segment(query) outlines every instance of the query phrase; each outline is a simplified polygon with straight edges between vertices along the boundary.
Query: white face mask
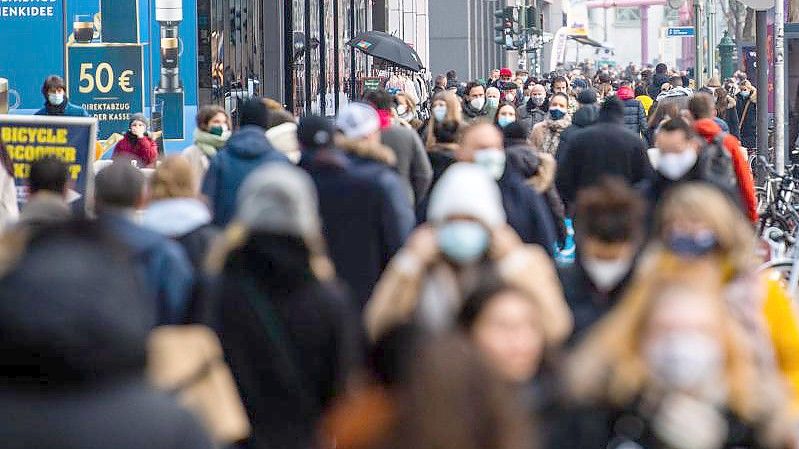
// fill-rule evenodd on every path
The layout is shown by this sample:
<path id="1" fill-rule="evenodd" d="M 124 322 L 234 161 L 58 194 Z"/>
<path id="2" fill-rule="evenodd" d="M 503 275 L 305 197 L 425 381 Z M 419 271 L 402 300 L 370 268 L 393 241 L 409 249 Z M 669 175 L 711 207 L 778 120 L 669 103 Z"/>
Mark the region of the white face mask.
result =
<path id="1" fill-rule="evenodd" d="M 396 106 L 397 115 L 402 116 L 406 114 L 408 111 L 408 107 L 403 104 Z"/>
<path id="2" fill-rule="evenodd" d="M 665 178 L 675 181 L 681 178 L 691 170 L 695 166 L 698 156 L 696 152 L 692 149 L 688 149 L 678 153 L 661 153 L 657 169 Z"/>
<path id="3" fill-rule="evenodd" d="M 485 97 L 477 97 L 479 98 L 475 98 L 470 101 L 470 106 L 474 109 L 479 111 L 482 110 L 485 105 Z"/>
<path id="4" fill-rule="evenodd" d="M 707 389 L 712 389 L 722 376 L 724 361 L 723 349 L 718 341 L 702 333 L 694 331 L 672 331 L 671 333 L 659 337 L 645 349 L 645 356 L 654 379 L 671 388 L 686 392 L 697 392 Z"/>
<path id="5" fill-rule="evenodd" d="M 475 163 L 485 169 L 494 179 L 499 180 L 504 173 L 506 161 L 506 153 L 502 150 L 492 148 L 490 149 L 483 149 L 475 151 Z"/>
<path id="6" fill-rule="evenodd" d="M 632 260 L 624 258 L 613 260 L 604 260 L 588 257 L 582 257 L 582 263 L 583 269 L 594 284 L 600 291 L 607 292 L 615 288 L 630 271 L 632 264 Z"/>
<path id="7" fill-rule="evenodd" d="M 65 95 L 63 93 L 59 94 L 51 93 L 52 94 L 48 94 L 48 100 L 53 106 L 57 106 L 61 105 L 64 101 L 64 99 Z"/>

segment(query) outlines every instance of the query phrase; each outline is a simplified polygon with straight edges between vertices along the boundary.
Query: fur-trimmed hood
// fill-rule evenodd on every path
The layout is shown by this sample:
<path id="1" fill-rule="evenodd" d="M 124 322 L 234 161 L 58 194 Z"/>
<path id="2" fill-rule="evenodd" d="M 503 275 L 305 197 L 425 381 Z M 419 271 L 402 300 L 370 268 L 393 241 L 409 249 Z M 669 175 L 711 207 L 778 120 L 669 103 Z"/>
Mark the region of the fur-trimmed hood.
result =
<path id="1" fill-rule="evenodd" d="M 550 189 L 554 185 L 557 164 L 555 159 L 551 154 L 541 152 L 538 154 L 539 160 L 538 172 L 532 177 L 527 179 L 527 184 L 533 187 L 538 193 L 543 193 Z"/>
<path id="2" fill-rule="evenodd" d="M 337 136 L 335 142 L 337 148 L 349 154 L 383 163 L 391 167 L 396 166 L 397 160 L 396 156 L 390 148 L 382 144 L 369 142 L 361 139 L 350 139 L 343 136 Z"/>

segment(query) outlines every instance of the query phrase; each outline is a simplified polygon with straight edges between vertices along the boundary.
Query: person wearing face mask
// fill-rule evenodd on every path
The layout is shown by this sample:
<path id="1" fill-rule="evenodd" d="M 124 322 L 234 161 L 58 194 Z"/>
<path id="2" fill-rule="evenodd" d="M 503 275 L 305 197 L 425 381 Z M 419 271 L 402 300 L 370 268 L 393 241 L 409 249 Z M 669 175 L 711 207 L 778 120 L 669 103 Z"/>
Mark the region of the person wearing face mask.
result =
<path id="1" fill-rule="evenodd" d="M 508 125 L 517 121 L 516 108 L 512 103 L 504 102 L 498 107 L 494 121 L 494 124 L 498 126 L 500 129 L 504 129 Z"/>
<path id="2" fill-rule="evenodd" d="M 530 87 L 529 94 L 529 99 L 523 104 L 517 108 L 517 114 L 518 120 L 526 129 L 528 133 L 532 130 L 533 126 L 542 121 L 546 118 L 548 106 L 546 102 L 546 90 L 544 86 L 540 84 L 534 84 Z"/>
<path id="3" fill-rule="evenodd" d="M 495 125 L 482 122 L 473 124 L 465 129 L 461 134 L 461 141 L 456 153 L 457 161 L 474 163 L 488 172 L 496 181 L 499 186 L 508 223 L 517 232 L 524 242 L 541 245 L 547 252 L 553 251 L 556 245 L 557 233 L 550 211 L 543 196 L 533 188 L 527 185 L 518 168 L 508 159 L 503 147 L 503 137 Z"/>
<path id="4" fill-rule="evenodd" d="M 736 96 L 736 108 L 739 119 L 739 130 L 741 145 L 750 150 L 757 148 L 757 89 L 748 81 L 744 81 L 740 86 L 740 91 Z"/>
<path id="5" fill-rule="evenodd" d="M 471 122 L 485 117 L 487 113 L 485 90 L 484 86 L 477 81 L 472 81 L 466 85 L 462 108 L 464 121 Z"/>
<path id="6" fill-rule="evenodd" d="M 157 143 L 150 136 L 147 130 L 149 122 L 143 114 L 133 114 L 130 119 L 129 128 L 125 135 L 125 138 L 116 145 L 113 154 L 114 158 L 122 157 L 131 158 L 136 161 L 139 168 L 154 168 L 158 155 Z"/>
<path id="7" fill-rule="evenodd" d="M 219 149 L 224 146 L 231 133 L 230 120 L 223 107 L 216 105 L 207 105 L 200 108 L 196 116 L 197 127 L 194 132 L 194 144 L 183 150 L 182 155 L 189 161 L 195 173 L 196 179 L 201 180 L 204 176 L 208 168 L 210 159 L 214 157 Z M 199 182 L 197 188 L 199 192 Z"/>
<path id="8" fill-rule="evenodd" d="M 571 317 L 565 304 L 552 261 L 542 248 L 523 244 L 518 235 L 507 224 L 500 191 L 494 180 L 482 169 L 472 164 L 458 163 L 449 168 L 431 194 L 426 224 L 416 229 L 406 244 L 393 259 L 381 278 L 365 310 L 365 321 L 369 337 L 374 341 L 398 325 L 414 322 L 423 332 L 438 334 L 451 330 L 466 298 L 474 287 L 475 281 L 484 270 L 495 270 L 503 281 L 539 302 L 547 339 L 562 340 L 571 332 Z"/>
<path id="9" fill-rule="evenodd" d="M 510 83 L 505 83 L 502 89 L 502 101 L 504 102 L 513 104 L 516 108 L 519 104 L 519 85 L 513 82 L 508 82 Z"/>
<path id="10" fill-rule="evenodd" d="M 571 116 L 568 112 L 569 106 L 569 99 L 567 95 L 563 93 L 557 93 L 552 95 L 549 101 L 548 115 L 543 121 L 536 124 L 532 129 L 530 140 L 531 146 L 538 151 L 542 151 L 555 156 L 560 142 L 560 134 L 571 125 Z"/>
<path id="11" fill-rule="evenodd" d="M 725 299 L 736 319 L 743 328 L 751 345 L 757 352 L 758 362 L 766 368 L 776 361 L 780 373 L 792 388 L 790 397 L 794 411 L 799 409 L 799 321 L 793 309 L 792 301 L 779 277 L 768 273 L 758 273 L 754 247 L 755 237 L 751 226 L 732 202 L 716 189 L 706 184 L 688 184 L 674 189 L 659 207 L 653 233 L 653 248 L 647 259 L 666 259 L 679 266 L 695 262 L 702 262 L 720 267 Z M 649 276 L 659 268 L 655 267 L 641 273 L 642 277 Z"/>
<path id="12" fill-rule="evenodd" d="M 558 172 L 556 178 L 556 183 L 567 207 L 567 214 L 571 211 L 580 190 L 595 184 L 607 176 L 619 177 L 629 184 L 634 185 L 650 178 L 652 169 L 647 157 L 642 139 L 624 126 L 624 105 L 616 96 L 608 97 L 601 105 L 596 123 L 576 133 L 569 141 L 569 145 L 557 154 Z"/>
<path id="13" fill-rule="evenodd" d="M 411 127 L 413 130 L 418 132 L 422 125 L 422 121 L 417 118 L 416 110 L 417 106 L 413 99 L 408 94 L 401 92 L 396 94 L 395 99 L 396 104 L 395 108 L 396 115 L 402 125 Z"/>
<path id="14" fill-rule="evenodd" d="M 733 181 L 735 176 L 731 162 L 727 159 L 726 164 L 716 163 L 710 156 L 710 151 L 703 147 L 690 125 L 681 118 L 673 118 L 662 123 L 656 133 L 655 142 L 659 155 L 654 174 L 640 186 L 645 197 L 649 200 L 650 215 L 657 205 L 673 187 L 690 182 L 701 182 L 714 186 L 730 198 L 734 203 L 739 205 L 743 204 L 738 188 Z M 721 150 L 719 157 L 724 157 L 725 153 Z M 711 165 L 717 169 L 711 169 Z"/>
<path id="15" fill-rule="evenodd" d="M 463 117 L 461 107 L 461 102 L 455 94 L 448 92 L 443 92 L 435 95 L 431 104 L 431 110 L 430 119 L 419 131 L 421 137 L 424 141 L 426 148 L 429 149 L 436 143 L 435 132 L 436 127 L 443 123 L 454 123 L 459 127 L 463 122 Z"/>
<path id="16" fill-rule="evenodd" d="M 486 105 L 487 111 L 486 118 L 491 121 L 495 120 L 498 107 L 501 102 L 501 93 L 498 88 L 493 86 L 486 89 Z"/>
<path id="17" fill-rule="evenodd" d="M 574 345 L 583 338 L 588 330 L 614 307 L 625 293 L 633 273 L 638 253 L 644 239 L 644 227 L 645 203 L 636 192 L 619 179 L 607 178 L 596 185 L 582 190 L 579 194 L 575 209 L 575 239 L 577 243 L 577 255 L 575 264 L 559 267 L 559 274 L 566 298 L 575 320 L 574 331 L 569 342 Z"/>
<path id="18" fill-rule="evenodd" d="M 66 84 L 60 76 L 52 75 L 45 80 L 41 91 L 45 101 L 44 107 L 37 111 L 34 115 L 65 116 L 86 117 L 90 116 L 87 111 L 83 108 L 70 102 L 66 94 Z"/>
<path id="19" fill-rule="evenodd" d="M 632 447 L 686 449 L 777 449 L 790 447 L 793 440 L 793 422 L 785 396 L 785 389 L 773 372 L 758 368 L 755 355 L 723 299 L 717 266 L 704 264 L 667 265 L 648 278 L 641 277 L 613 312 L 596 325 L 566 364 L 567 404 L 563 420 L 554 433 L 551 447 L 571 449 L 592 447 L 615 448 Z"/>
<path id="20" fill-rule="evenodd" d="M 301 157 L 301 152 L 297 137 L 297 121 L 294 115 L 281 107 L 276 109 L 270 109 L 265 135 L 274 148 L 286 156 L 292 163 L 297 164 Z"/>
<path id="21" fill-rule="evenodd" d="M 597 101 L 597 97 L 596 90 L 592 88 L 586 88 L 577 95 L 577 109 L 572 116 L 572 124 L 560 134 L 560 141 L 557 152 L 561 154 L 568 148 L 574 138 L 579 131 L 593 125 L 598 119 L 600 106 Z"/>

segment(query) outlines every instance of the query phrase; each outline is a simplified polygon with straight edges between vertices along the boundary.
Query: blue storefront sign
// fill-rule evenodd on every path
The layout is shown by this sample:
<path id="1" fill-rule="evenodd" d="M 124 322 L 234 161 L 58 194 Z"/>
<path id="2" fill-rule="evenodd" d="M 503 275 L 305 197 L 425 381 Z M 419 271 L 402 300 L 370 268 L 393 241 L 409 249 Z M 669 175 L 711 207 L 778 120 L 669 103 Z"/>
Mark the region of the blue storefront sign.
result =
<path id="1" fill-rule="evenodd" d="M 671 27 L 667 28 L 667 37 L 692 37 L 695 35 L 695 31 L 694 27 L 690 26 L 684 26 L 682 27 Z"/>
<path id="2" fill-rule="evenodd" d="M 75 44 L 68 46 L 67 57 L 67 83 L 70 97 L 72 102 L 83 107 L 91 115 L 99 120 L 99 139 L 105 139 L 114 133 L 124 134 L 127 130 L 131 114 L 144 112 L 143 63 L 142 45 L 138 44 L 115 44 L 97 43 L 95 44 Z"/>
<path id="3" fill-rule="evenodd" d="M 28 195 L 27 186 L 31 164 L 35 161 L 44 157 L 56 157 L 67 164 L 71 189 L 80 196 L 81 203 L 89 207 L 91 203 L 90 195 L 92 191 L 95 138 L 97 124 L 96 119 L 81 117 L 8 115 L 0 115 L 0 136 L 11 159 L 17 191 L 18 203 L 25 204 Z"/>
<path id="4" fill-rule="evenodd" d="M 31 0 L 23 2 L 0 2 L 0 47 L 0 77 L 9 79 L 9 88 L 19 99 L 18 109 L 31 111 L 40 109 L 44 103 L 41 87 L 45 78 L 49 75 L 62 73 L 64 66 L 63 54 L 58 50 L 63 48 L 65 33 L 63 15 L 64 0 Z"/>

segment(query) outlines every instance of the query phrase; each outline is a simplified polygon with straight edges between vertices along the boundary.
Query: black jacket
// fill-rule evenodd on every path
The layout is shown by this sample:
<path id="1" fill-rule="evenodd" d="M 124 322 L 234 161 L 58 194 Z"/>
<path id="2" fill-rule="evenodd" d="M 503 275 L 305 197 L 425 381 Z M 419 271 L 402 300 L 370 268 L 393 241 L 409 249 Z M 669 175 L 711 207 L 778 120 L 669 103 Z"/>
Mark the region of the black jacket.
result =
<path id="1" fill-rule="evenodd" d="M 648 88 L 647 92 L 651 98 L 656 99 L 658 95 L 661 91 L 662 84 L 667 83 L 669 79 L 668 75 L 664 73 L 655 73 L 652 82 Z"/>
<path id="2" fill-rule="evenodd" d="M 146 344 L 150 323 L 150 314 L 121 244 L 93 223 L 68 223 L 35 236 L 17 265 L 0 280 L 0 387 L 0 432 L 3 447 L 11 449 L 44 448 L 76 449 L 103 448 L 134 449 L 211 449 L 212 444 L 198 423 L 170 397 L 154 390 L 145 382 Z"/>
<path id="3" fill-rule="evenodd" d="M 648 131 L 648 125 L 645 112 L 643 106 L 640 101 L 634 98 L 624 100 L 624 123 L 625 127 L 635 134 L 646 135 Z"/>
<path id="4" fill-rule="evenodd" d="M 606 176 L 614 176 L 622 178 L 630 184 L 636 184 L 647 178 L 652 171 L 644 143 L 639 136 L 628 130 L 623 124 L 623 112 L 618 110 L 610 111 L 603 109 L 610 103 L 606 101 L 597 123 L 580 131 L 575 135 L 566 151 L 558 151 L 558 170 L 556 178 L 556 184 L 569 214 L 580 190 L 596 183 Z M 620 104 L 617 99 L 614 104 Z"/>
<path id="5" fill-rule="evenodd" d="M 311 154 L 304 154 L 300 165 L 313 177 L 319 196 L 319 209 L 329 253 L 338 274 L 348 285 L 359 308 L 366 303 L 384 268 L 402 245 L 415 224 L 415 216 L 404 185 L 395 171 L 387 165 L 374 159 L 379 155 L 392 154 L 390 149 L 380 146 L 373 152 L 359 155 L 338 150 L 324 150 Z"/>
<path id="6" fill-rule="evenodd" d="M 739 93 L 736 97 L 736 108 L 739 119 L 741 145 L 746 148 L 757 148 L 757 107 L 755 98 L 751 98 L 744 99 Z M 743 114 L 746 109 L 746 115 Z"/>
<path id="7" fill-rule="evenodd" d="M 540 244 L 548 254 L 553 255 L 557 239 L 556 229 L 549 206 L 543 196 L 526 184 L 524 179 L 519 173 L 517 169 L 508 162 L 505 170 L 498 182 L 508 223 L 519 235 L 523 242 L 530 244 Z"/>
<path id="8" fill-rule="evenodd" d="M 595 104 L 583 105 L 575 112 L 572 118 L 572 124 L 563 131 L 560 135 L 560 142 L 558 148 L 558 154 L 561 154 L 564 149 L 568 148 L 577 132 L 596 123 L 599 113 L 599 106 Z"/>
<path id="9" fill-rule="evenodd" d="M 355 359 L 355 332 L 357 326 L 350 311 L 350 301 L 340 288 L 317 280 L 310 270 L 309 254 L 300 238 L 253 234 L 244 245 L 229 255 L 221 276 L 217 299 L 221 318 L 220 339 L 249 416 L 253 431 L 250 447 L 256 449 L 266 448 L 305 449 L 315 446 L 313 440 L 318 419 L 326 408 L 343 391 Z"/>

